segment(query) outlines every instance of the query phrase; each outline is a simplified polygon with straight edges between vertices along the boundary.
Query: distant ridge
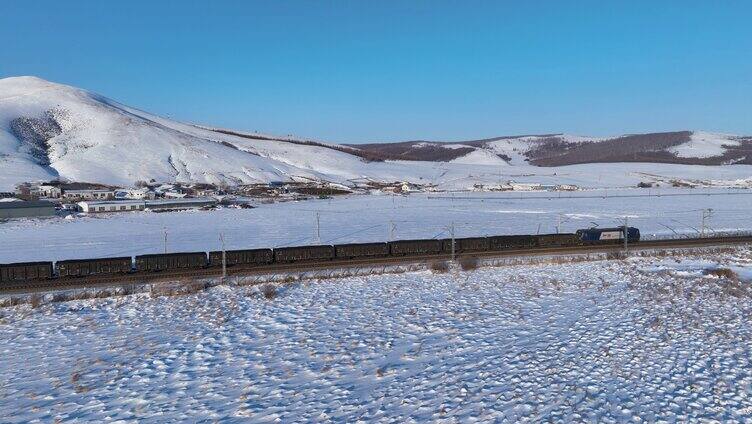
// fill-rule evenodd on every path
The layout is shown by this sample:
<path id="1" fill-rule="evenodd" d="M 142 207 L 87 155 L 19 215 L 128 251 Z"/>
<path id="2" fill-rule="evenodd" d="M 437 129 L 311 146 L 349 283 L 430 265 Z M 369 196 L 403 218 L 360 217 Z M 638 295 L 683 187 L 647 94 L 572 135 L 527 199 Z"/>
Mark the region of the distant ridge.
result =
<path id="1" fill-rule="evenodd" d="M 20 182 L 59 178 L 128 186 L 140 180 L 238 184 L 265 183 L 271 181 L 327 181 L 348 184 L 354 181 L 409 181 L 424 184 L 441 184 L 447 181 L 462 181 L 471 187 L 473 178 L 482 181 L 497 166 L 520 168 L 512 174 L 536 174 L 535 168 L 597 163 L 637 162 L 703 165 L 752 164 L 752 137 L 694 131 L 636 134 L 605 138 L 552 134 L 505 136 L 454 142 L 412 141 L 392 143 L 338 144 L 308 139 L 261 134 L 176 122 L 122 104 L 86 90 L 50 82 L 34 77 L 0 78 L 0 188 L 8 189 Z"/>

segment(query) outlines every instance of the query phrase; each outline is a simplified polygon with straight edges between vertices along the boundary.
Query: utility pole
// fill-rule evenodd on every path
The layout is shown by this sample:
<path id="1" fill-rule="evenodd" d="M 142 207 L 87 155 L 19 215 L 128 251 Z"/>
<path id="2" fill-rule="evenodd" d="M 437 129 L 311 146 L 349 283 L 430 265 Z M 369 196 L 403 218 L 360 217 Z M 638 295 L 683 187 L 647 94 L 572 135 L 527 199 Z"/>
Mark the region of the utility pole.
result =
<path id="1" fill-rule="evenodd" d="M 163 227 L 164 237 L 163 236 L 164 249 L 164 253 L 167 254 L 167 245 L 168 237 L 167 228 L 165 227 Z"/>
<path id="2" fill-rule="evenodd" d="M 702 212 L 702 217 L 701 234 L 701 238 L 705 238 L 706 228 L 706 221 L 712 217 L 713 209 L 709 208 L 707 209 L 703 209 Z"/>
<path id="3" fill-rule="evenodd" d="M 556 233 L 558 234 L 560 233 L 561 219 L 562 217 L 560 212 L 557 216 L 557 218 Z"/>
<path id="4" fill-rule="evenodd" d="M 396 228 L 395 224 L 390 219 L 388 229 L 388 241 L 392 241 L 394 238 L 394 232 Z"/>
<path id="5" fill-rule="evenodd" d="M 226 251 L 224 237 L 222 233 L 220 233 L 219 237 L 220 239 L 222 251 L 222 277 L 224 280 L 227 276 L 226 263 Z"/>
<path id="6" fill-rule="evenodd" d="M 315 227 L 316 233 L 315 232 L 316 239 L 316 243 L 319 244 L 321 243 L 320 228 L 320 214 L 318 211 L 316 214 L 316 229 Z"/>
<path id="7" fill-rule="evenodd" d="M 455 230 L 454 223 L 453 221 L 450 228 L 451 240 L 451 260 L 454 261 L 455 259 Z"/>

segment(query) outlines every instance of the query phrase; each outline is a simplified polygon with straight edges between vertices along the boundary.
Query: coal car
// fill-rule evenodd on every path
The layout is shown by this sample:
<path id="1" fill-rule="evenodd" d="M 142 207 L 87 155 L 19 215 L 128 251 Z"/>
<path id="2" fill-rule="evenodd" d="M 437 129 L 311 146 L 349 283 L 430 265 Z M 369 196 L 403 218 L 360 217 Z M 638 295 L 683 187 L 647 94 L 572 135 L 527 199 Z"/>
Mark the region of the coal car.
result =
<path id="1" fill-rule="evenodd" d="M 124 274 L 132 271 L 132 257 L 118 257 L 116 258 L 107 258 L 91 259 L 71 260 L 57 261 L 56 266 L 57 272 L 60 277 L 82 277 L 91 275 Z"/>
<path id="2" fill-rule="evenodd" d="M 490 246 L 490 240 L 486 237 L 474 237 L 470 238 L 458 238 L 454 239 L 454 252 L 457 254 L 476 252 L 488 251 Z M 442 241 L 442 248 L 444 253 L 452 253 L 452 239 L 446 239 Z"/>
<path id="3" fill-rule="evenodd" d="M 443 248 L 442 240 L 430 239 L 422 239 L 420 240 L 405 240 L 393 241 L 389 243 L 390 249 L 390 255 L 395 256 L 421 255 L 432 254 L 438 254 L 442 252 L 442 246 Z"/>
<path id="4" fill-rule="evenodd" d="M 324 260 L 332 260 L 334 257 L 334 247 L 330 245 L 316 245 L 314 246 L 302 246 L 278 248 L 274 249 L 274 258 L 275 262 L 286 263 Z"/>
<path id="5" fill-rule="evenodd" d="M 373 257 L 385 257 L 389 255 L 389 245 L 386 243 L 355 243 L 353 244 L 347 244 L 335 245 L 335 257 L 338 259 L 349 259 Z"/>
<path id="6" fill-rule="evenodd" d="M 155 254 L 136 256 L 136 269 L 141 272 L 154 272 L 168 270 L 175 270 L 195 268 L 202 268 L 207 266 L 207 256 L 205 252 L 192 252 L 188 253 Z"/>
<path id="7" fill-rule="evenodd" d="M 226 266 L 245 265 L 264 265 L 272 263 L 273 259 L 273 251 L 270 249 L 251 249 L 249 250 L 234 250 L 225 252 L 225 256 Z M 209 262 L 210 266 L 222 266 L 222 261 L 223 251 L 213 251 L 209 253 Z"/>
<path id="8" fill-rule="evenodd" d="M 536 236 L 532 235 L 512 235 L 508 236 L 495 236 L 489 237 L 489 244 L 490 250 L 494 251 L 516 249 L 525 249 L 537 247 L 538 243 Z"/>
<path id="9" fill-rule="evenodd" d="M 575 234 L 568 233 L 564 234 L 545 234 L 536 236 L 537 240 L 538 247 L 553 247 L 576 246 L 581 244 L 580 237 Z"/>
<path id="10" fill-rule="evenodd" d="M 53 266 L 52 262 L 24 262 L 26 263 L 0 264 L 0 284 L 15 282 L 31 281 L 38 280 L 45 280 L 53 277 Z"/>

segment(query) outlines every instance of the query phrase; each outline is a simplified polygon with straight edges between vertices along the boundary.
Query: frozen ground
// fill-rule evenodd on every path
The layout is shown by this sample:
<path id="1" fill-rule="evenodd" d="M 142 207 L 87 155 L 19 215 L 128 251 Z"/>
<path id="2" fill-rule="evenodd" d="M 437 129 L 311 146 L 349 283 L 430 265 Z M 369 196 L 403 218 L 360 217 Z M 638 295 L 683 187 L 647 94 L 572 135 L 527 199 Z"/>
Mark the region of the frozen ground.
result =
<path id="1" fill-rule="evenodd" d="M 0 263 L 21 261 L 100 257 L 181 251 L 221 250 L 219 235 L 224 234 L 226 249 L 258 248 L 321 243 L 342 243 L 417 238 L 448 237 L 453 222 L 457 237 L 488 235 L 554 233 L 558 223 L 561 233 L 598 224 L 602 227 L 622 225 L 624 215 L 646 235 L 697 234 L 701 227 L 702 209 L 714 207 L 714 214 L 705 222 L 709 229 L 720 231 L 743 229 L 752 230 L 749 212 L 752 208 L 752 192 L 746 190 L 692 189 L 631 190 L 616 191 L 588 191 L 568 193 L 504 193 L 412 194 L 408 196 L 354 196 L 332 199 L 262 205 L 252 210 L 229 209 L 170 213 L 128 213 L 93 216 L 68 220 L 62 218 L 19 220 L 0 223 Z M 316 231 L 317 213 L 319 217 L 319 237 Z"/>
<path id="2" fill-rule="evenodd" d="M 0 309 L 2 422 L 140 420 L 154 421 L 305 422 L 521 422 L 726 421 L 752 421 L 752 324 L 752 298 L 747 282 L 705 274 L 708 269 L 724 267 L 742 272 L 752 267 L 752 253 L 747 249 L 711 255 L 503 267 L 443 274 L 425 272 L 306 282 L 281 287 L 275 299 L 267 300 L 254 288 L 216 287 L 205 292 L 178 297 L 131 296 Z"/>

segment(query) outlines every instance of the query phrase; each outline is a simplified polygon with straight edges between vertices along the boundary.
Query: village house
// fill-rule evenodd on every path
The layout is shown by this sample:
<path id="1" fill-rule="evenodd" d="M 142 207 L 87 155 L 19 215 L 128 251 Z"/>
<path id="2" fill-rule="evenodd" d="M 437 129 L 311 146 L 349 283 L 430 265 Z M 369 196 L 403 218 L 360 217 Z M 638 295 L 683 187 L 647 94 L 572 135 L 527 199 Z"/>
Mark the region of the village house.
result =
<path id="1" fill-rule="evenodd" d="M 53 185 L 40 185 L 35 192 L 41 197 L 52 198 L 57 199 L 62 196 L 62 190 L 59 186 Z"/>

